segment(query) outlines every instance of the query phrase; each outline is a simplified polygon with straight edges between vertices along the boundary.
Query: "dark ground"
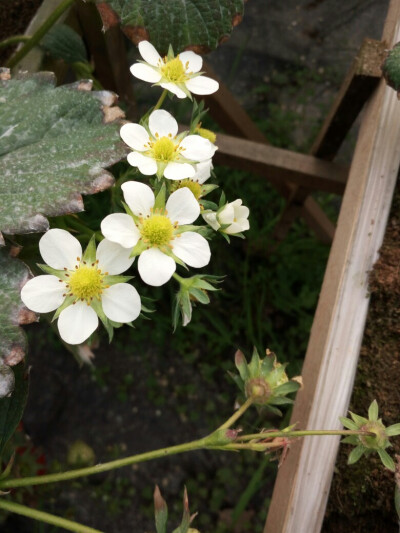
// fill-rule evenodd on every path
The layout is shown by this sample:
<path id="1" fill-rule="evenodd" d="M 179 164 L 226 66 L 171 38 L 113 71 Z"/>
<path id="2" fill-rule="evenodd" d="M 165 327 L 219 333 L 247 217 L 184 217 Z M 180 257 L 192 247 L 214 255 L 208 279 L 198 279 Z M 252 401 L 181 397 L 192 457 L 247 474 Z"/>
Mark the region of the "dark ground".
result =
<path id="1" fill-rule="evenodd" d="M 229 334 L 226 341 L 204 311 L 196 323 L 173 337 L 168 323 L 169 295 L 164 292 L 166 302 L 158 304 L 158 314 L 168 316 L 164 322 L 139 323 L 135 332 L 125 329 L 117 332 L 116 340 L 110 347 L 103 335 L 96 354 L 95 369 L 80 368 L 52 335 L 49 341 L 45 324 L 30 327 L 31 351 L 31 389 L 24 424 L 34 443 L 44 451 L 49 468 L 65 468 L 67 449 L 78 438 L 91 446 L 100 461 L 190 440 L 208 432 L 231 413 L 236 392 L 225 371 L 233 369 L 232 359 L 236 346 L 251 347 L 244 331 L 234 328 L 235 316 L 245 312 L 241 305 L 228 309 L 230 299 L 217 300 L 215 316 L 224 322 Z M 363 38 L 368 37 L 379 39 L 388 4 L 387 0 L 311 1 L 252 0 L 246 3 L 244 20 L 228 42 L 210 56 L 211 64 L 264 130 L 275 145 L 306 150 Z M 168 502 L 175 525 L 181 512 L 181 499 L 184 483 L 188 486 L 192 510 L 201 512 L 195 525 L 202 531 L 255 533 L 262 530 L 273 485 L 275 463 L 266 467 L 262 482 L 247 508 L 249 523 L 234 530 L 227 518 L 263 458 L 201 452 L 150 463 L 90 478 L 85 481 L 38 491 L 24 496 L 45 510 L 72 517 L 81 522 L 111 533 L 154 532 L 151 503 L 154 484 L 158 482 Z M 324 532 L 395 531 L 392 497 L 392 480 L 372 459 L 360 463 L 359 470 L 340 468 L 341 476 L 335 478 Z M 389 323 L 379 322 L 379 312 L 386 309 L 389 297 L 376 273 L 374 279 L 373 314 L 368 323 L 352 407 L 361 413 L 375 396 L 384 409 L 384 419 L 389 423 L 397 422 L 400 388 L 387 378 L 398 374 L 398 326 L 387 312 Z M 272 342 L 290 346 L 288 322 L 269 309 L 262 320 L 272 321 L 276 337 Z M 33 523 L 13 519 L 0 528 L 5 533 L 51 532 L 52 528 L 34 529 Z M 231 257 L 238 262 L 244 260 L 241 245 L 229 247 Z M 212 343 L 205 330 L 213 328 L 220 337 L 220 344 Z M 354 140 L 354 134 L 341 154 L 342 159 L 348 160 Z M 392 222 L 388 229 L 398 243 L 398 222 Z M 305 327 L 303 337 L 295 340 L 304 354 L 307 335 Z M 252 225 L 263 224 L 262 213 L 254 211 Z M 251 416 L 246 419 L 249 429 L 262 423 Z M 215 260 L 213 274 L 224 262 L 224 257 Z M 369 508 L 370 514 L 361 517 L 359 510 Z M 228 279 L 225 292 L 235 291 Z M 264 334 L 263 342 L 271 347 L 271 339 Z M 396 307 L 395 290 L 391 286 L 392 302 Z M 386 336 L 378 335 L 383 325 Z M 17 1 L 4 4 L 14 8 Z"/>

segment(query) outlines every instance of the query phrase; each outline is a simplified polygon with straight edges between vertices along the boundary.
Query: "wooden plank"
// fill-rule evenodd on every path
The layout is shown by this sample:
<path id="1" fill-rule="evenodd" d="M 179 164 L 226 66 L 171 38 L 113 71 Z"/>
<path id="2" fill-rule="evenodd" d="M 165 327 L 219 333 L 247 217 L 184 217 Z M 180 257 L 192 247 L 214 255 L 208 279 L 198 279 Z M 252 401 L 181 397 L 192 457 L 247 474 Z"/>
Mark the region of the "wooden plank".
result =
<path id="1" fill-rule="evenodd" d="M 381 80 L 378 89 L 367 106 L 360 130 L 346 190 L 317 308 L 303 370 L 305 389 L 297 395 L 291 421 L 302 428 L 339 428 L 338 417 L 347 411 L 368 307 L 368 273 L 376 259 L 383 238 L 400 161 L 400 106 L 395 92 L 385 86 L 385 82 Z M 316 533 L 320 531 L 330 487 L 339 441 L 337 437 L 310 437 L 293 444 L 290 454 L 279 471 L 265 528 L 265 533 Z M 384 31 L 384 39 L 389 45 L 400 40 L 400 0 L 391 0 Z"/>
<path id="2" fill-rule="evenodd" d="M 377 85 L 382 75 L 381 69 L 385 48 L 384 42 L 369 39 L 365 39 L 351 67 L 312 147 L 310 153 L 323 159 L 332 161 L 356 118 Z M 299 212 L 299 206 L 303 206 L 309 195 L 309 191 L 299 185 L 288 201 L 285 209 L 273 235 L 281 240 L 286 234 Z M 315 206 L 311 206 L 301 209 L 300 213 L 311 226 L 312 220 L 308 220 L 310 210 Z M 318 232 L 319 228 L 326 222 L 320 219 L 320 223 L 313 228 Z M 334 235 L 331 224 L 326 229 Z M 322 237 L 326 234 L 324 230 Z M 305 205 L 309 205 L 309 200 Z"/>
<path id="3" fill-rule="evenodd" d="M 326 162 L 312 156 L 273 147 L 265 144 L 222 134 L 217 134 L 217 140 L 218 150 L 214 157 L 216 164 L 223 165 L 238 169 L 250 171 L 263 176 L 267 179 L 281 192 L 286 195 L 288 194 L 287 182 L 300 185 L 310 190 L 318 190 L 343 194 L 349 170 L 345 167 L 331 162 Z"/>
<path id="4" fill-rule="evenodd" d="M 361 110 L 375 89 L 382 75 L 381 66 L 384 58 L 385 46 L 383 42 L 370 39 L 365 39 L 340 89 L 317 137 L 310 151 L 315 156 L 328 160 L 333 160 L 346 136 Z"/>

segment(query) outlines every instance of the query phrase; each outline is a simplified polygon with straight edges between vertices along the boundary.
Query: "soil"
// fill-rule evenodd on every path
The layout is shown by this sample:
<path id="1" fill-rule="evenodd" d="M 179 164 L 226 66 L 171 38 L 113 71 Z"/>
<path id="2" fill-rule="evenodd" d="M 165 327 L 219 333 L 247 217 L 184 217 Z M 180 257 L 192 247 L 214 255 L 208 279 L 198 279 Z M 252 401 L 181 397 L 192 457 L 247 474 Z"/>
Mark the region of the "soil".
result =
<path id="1" fill-rule="evenodd" d="M 399 422 L 400 390 L 400 278 L 399 274 L 400 262 L 400 185 L 398 185 L 392 207 L 391 213 L 379 259 L 375 265 L 370 277 L 371 300 L 350 409 L 356 413 L 366 413 L 371 402 L 376 399 L 380 408 L 380 415 L 386 426 Z M 377 457 L 363 458 L 350 468 L 346 464 L 350 446 L 342 444 L 338 457 L 323 532 L 330 533 L 364 532 L 377 533 L 398 533 L 398 519 L 394 506 L 394 475 L 383 468 Z M 393 446 L 390 450 L 392 457 L 400 453 L 400 439 L 392 438 Z"/>

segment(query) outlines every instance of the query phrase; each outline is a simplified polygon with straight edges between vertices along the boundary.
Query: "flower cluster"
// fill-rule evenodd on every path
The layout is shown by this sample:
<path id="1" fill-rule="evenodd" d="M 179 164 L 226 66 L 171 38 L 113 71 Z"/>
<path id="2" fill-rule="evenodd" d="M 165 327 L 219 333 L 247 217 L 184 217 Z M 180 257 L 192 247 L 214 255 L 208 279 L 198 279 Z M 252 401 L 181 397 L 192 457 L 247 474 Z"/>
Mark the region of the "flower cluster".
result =
<path id="1" fill-rule="evenodd" d="M 160 107 L 168 91 L 179 98 L 210 94 L 218 90 L 218 83 L 202 73 L 202 58 L 190 50 L 175 56 L 171 48 L 163 59 L 149 42 L 143 40 L 139 45 L 139 51 L 143 59 L 130 68 L 134 76 L 162 87 L 164 91 L 155 107 L 141 119 L 140 123 L 125 123 L 120 130 L 121 137 L 131 150 L 126 161 L 144 177 L 149 177 L 150 184 L 126 180 L 121 184 L 123 200 L 120 210 L 106 215 L 100 225 L 102 234 L 94 233 L 100 242 L 96 250 L 94 236 L 83 253 L 79 240 L 64 229 L 52 228 L 41 239 L 39 245 L 45 265 L 37 265 L 46 273 L 29 280 L 22 289 L 21 297 L 26 307 L 38 313 L 55 312 L 53 320 L 57 319 L 60 336 L 67 344 L 81 344 L 91 336 L 101 321 L 111 337 L 114 328 L 137 319 L 143 306 L 137 290 L 129 283 L 131 277 L 120 275 L 132 266 L 136 257 L 139 276 L 144 283 L 156 287 L 166 284 L 173 276 L 180 286 L 176 297 L 173 322 L 175 327 L 180 314 L 184 326 L 191 320 L 192 302 L 209 303 L 208 291 L 217 290 L 212 283 L 218 283 L 221 277 L 199 274 L 185 279 L 176 273 L 177 264 L 184 268 L 203 268 L 209 264 L 211 256 L 209 240 L 216 231 L 225 236 L 243 236 L 242 232 L 249 229 L 249 212 L 240 199 L 227 203 L 223 192 L 219 204 L 204 198 L 219 186 L 214 183 L 205 183 L 214 175 L 212 159 L 217 149 L 215 133 L 201 127 L 201 120 L 204 114 L 203 106 L 194 101 L 192 119 L 188 130 L 180 132 L 176 120 L 171 113 Z M 195 225 L 201 214 L 207 225 Z"/>

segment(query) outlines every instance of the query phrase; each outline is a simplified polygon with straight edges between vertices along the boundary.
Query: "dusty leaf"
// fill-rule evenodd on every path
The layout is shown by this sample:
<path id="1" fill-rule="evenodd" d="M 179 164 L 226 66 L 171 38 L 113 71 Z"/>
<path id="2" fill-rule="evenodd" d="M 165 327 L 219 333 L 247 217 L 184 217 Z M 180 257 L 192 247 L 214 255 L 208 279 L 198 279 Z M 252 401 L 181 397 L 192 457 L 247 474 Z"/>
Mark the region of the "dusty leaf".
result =
<path id="1" fill-rule="evenodd" d="M 91 83 L 87 81 L 56 87 L 54 76 L 50 73 L 41 73 L 0 80 L 0 230 L 6 234 L 40 232 L 48 228 L 47 216 L 54 216 L 83 210 L 82 194 L 93 194 L 113 185 L 113 176 L 104 169 L 125 157 L 127 150 L 119 135 L 121 113 L 110 113 L 116 100 L 115 94 L 105 91 L 90 91 Z"/>
<path id="2" fill-rule="evenodd" d="M 222 42 L 228 39 L 234 26 L 238 25 L 242 19 L 244 8 L 244 0 L 108 0 L 96 2 L 101 15 L 105 29 L 120 23 L 124 32 L 135 44 L 145 39 L 150 41 L 160 53 L 166 54 L 170 43 L 176 53 L 189 49 L 199 53 L 207 52 L 214 49 Z"/>
<path id="3" fill-rule="evenodd" d="M 19 326 L 23 324 L 31 323 L 37 319 L 36 315 L 25 307 L 20 298 L 20 291 L 22 287 L 30 277 L 29 271 L 25 264 L 18 259 L 11 257 L 7 248 L 3 247 L 0 250 L 0 361 L 0 365 L 4 365 L 13 366 L 18 364 L 23 358 L 26 352 L 27 344 L 25 333 Z M 9 372 L 0 377 L 3 381 L 5 395 L 7 395 L 6 384 L 4 380 L 9 378 Z"/>

